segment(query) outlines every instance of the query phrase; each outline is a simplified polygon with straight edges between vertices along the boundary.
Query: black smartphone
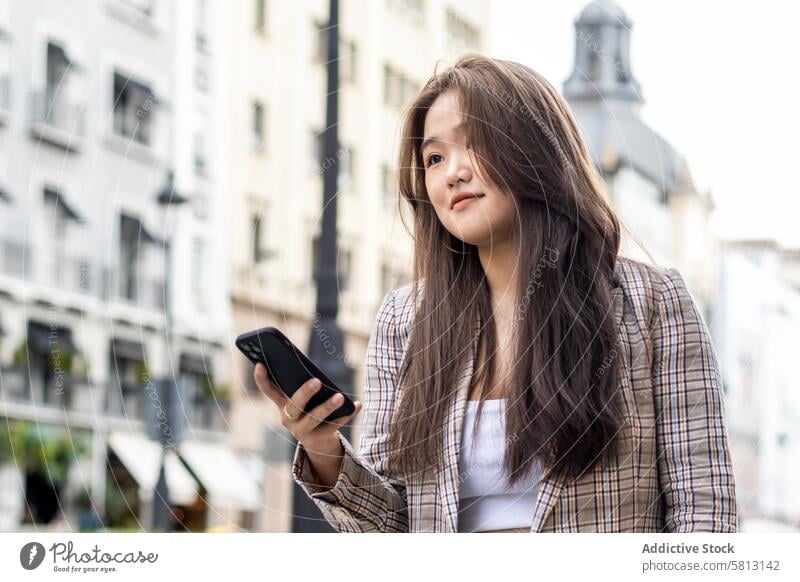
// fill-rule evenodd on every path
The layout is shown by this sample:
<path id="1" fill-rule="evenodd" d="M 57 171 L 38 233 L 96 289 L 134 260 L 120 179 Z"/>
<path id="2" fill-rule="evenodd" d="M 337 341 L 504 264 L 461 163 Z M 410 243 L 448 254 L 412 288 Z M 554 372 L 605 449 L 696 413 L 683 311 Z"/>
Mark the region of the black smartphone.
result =
<path id="1" fill-rule="evenodd" d="M 319 378 L 322 387 L 311 397 L 304 410 L 307 413 L 337 393 L 343 394 L 344 400 L 342 405 L 325 418 L 326 422 L 354 413 L 355 407 L 352 398 L 340 389 L 300 350 L 280 331 L 274 327 L 266 327 L 239 335 L 235 341 L 235 345 L 253 364 L 260 363 L 265 365 L 269 379 L 289 397 L 306 382 L 312 378 Z"/>

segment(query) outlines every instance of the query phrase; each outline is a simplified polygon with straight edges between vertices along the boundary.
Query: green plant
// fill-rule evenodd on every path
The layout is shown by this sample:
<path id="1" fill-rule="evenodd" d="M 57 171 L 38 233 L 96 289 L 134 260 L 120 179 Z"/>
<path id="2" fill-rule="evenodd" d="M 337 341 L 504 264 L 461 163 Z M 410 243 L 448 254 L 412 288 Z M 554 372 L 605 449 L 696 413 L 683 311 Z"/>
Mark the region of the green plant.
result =
<path id="1" fill-rule="evenodd" d="M 6 430 L 0 439 L 0 465 L 10 462 L 22 462 L 24 451 L 25 421 L 18 420 L 6 423 Z"/>
<path id="2" fill-rule="evenodd" d="M 51 350 L 48 356 L 48 361 L 50 368 L 54 370 L 59 369 L 64 373 L 71 374 L 73 369 L 74 355 L 71 350 L 60 350 Z"/>
<path id="3" fill-rule="evenodd" d="M 215 385 L 216 395 L 217 399 L 222 400 L 230 400 L 231 394 L 230 386 L 226 384 Z"/>
<path id="4" fill-rule="evenodd" d="M 88 450 L 88 444 L 84 438 L 64 435 L 62 430 L 52 426 L 26 421 L 15 421 L 9 425 L 8 433 L 0 441 L 0 460 L 7 462 L 15 462 L 19 467 L 27 472 L 41 475 L 53 483 L 60 483 L 65 480 L 68 469 L 72 462 L 86 454 Z"/>
<path id="5" fill-rule="evenodd" d="M 204 376 L 202 382 L 202 393 L 208 398 L 216 400 L 230 400 L 230 389 L 228 385 L 220 384 L 215 384 L 213 380 L 210 376 Z"/>
<path id="6" fill-rule="evenodd" d="M 12 356 L 12 361 L 14 365 L 22 367 L 27 366 L 28 362 L 28 347 L 27 340 L 23 339 L 19 345 L 15 349 Z"/>
<path id="7" fill-rule="evenodd" d="M 145 361 L 137 361 L 135 368 L 135 375 L 141 386 L 145 386 L 152 377 L 151 376 L 150 371 Z"/>
<path id="8" fill-rule="evenodd" d="M 135 531 L 139 529 L 137 524 L 138 502 L 138 496 L 135 487 L 128 484 L 122 484 L 109 479 L 106 486 L 105 513 L 108 525 L 112 527 L 116 530 L 125 531 Z"/>

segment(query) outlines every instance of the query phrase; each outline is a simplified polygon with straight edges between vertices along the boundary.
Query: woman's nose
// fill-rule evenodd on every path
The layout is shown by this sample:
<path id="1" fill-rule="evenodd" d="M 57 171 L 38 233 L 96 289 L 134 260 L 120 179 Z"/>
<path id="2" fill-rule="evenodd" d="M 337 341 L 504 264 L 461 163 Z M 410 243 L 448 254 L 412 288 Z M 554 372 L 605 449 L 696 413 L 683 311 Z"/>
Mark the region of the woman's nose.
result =
<path id="1" fill-rule="evenodd" d="M 472 178 L 472 167 L 470 158 L 467 151 L 462 152 L 453 153 L 450 158 L 447 170 L 447 180 L 449 185 L 453 186 L 459 182 L 469 182 Z"/>

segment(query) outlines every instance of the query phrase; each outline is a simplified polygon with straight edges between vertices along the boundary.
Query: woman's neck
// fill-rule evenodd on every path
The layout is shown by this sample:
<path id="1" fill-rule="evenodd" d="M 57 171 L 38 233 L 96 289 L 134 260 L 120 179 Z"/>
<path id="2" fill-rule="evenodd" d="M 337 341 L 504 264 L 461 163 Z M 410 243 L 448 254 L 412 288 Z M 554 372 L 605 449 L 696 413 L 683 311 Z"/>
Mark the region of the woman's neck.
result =
<path id="1" fill-rule="evenodd" d="M 489 287 L 493 311 L 505 311 L 512 308 L 517 294 L 518 258 L 519 249 L 515 240 L 510 240 L 490 247 L 478 247 L 478 253 Z"/>

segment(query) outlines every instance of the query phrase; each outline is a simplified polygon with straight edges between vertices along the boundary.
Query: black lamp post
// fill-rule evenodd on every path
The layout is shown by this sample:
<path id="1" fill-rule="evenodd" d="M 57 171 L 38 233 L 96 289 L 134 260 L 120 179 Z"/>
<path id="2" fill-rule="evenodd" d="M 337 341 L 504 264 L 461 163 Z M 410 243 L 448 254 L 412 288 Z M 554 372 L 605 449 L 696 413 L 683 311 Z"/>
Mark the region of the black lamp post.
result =
<path id="1" fill-rule="evenodd" d="M 309 356 L 330 379 L 345 392 L 351 392 L 353 372 L 341 355 L 344 351 L 343 335 L 336 321 L 338 311 L 337 238 L 337 191 L 338 163 L 323 164 L 323 203 L 321 229 L 314 277 L 316 284 L 316 319 L 310 333 Z M 327 94 L 323 160 L 338 160 L 338 96 L 339 92 L 338 47 L 338 29 L 339 23 L 338 0 L 329 0 L 329 21 L 327 31 Z M 295 483 L 292 528 L 294 532 L 333 532 L 316 507 Z M 349 437 L 350 431 L 348 426 L 340 430 L 345 437 Z"/>
<path id="2" fill-rule="evenodd" d="M 171 509 L 165 467 L 167 449 L 176 444 L 176 438 L 179 433 L 176 418 L 176 408 L 178 387 L 174 377 L 168 375 L 155 384 L 158 397 L 148 399 L 153 408 L 150 418 L 150 437 L 158 441 L 161 447 L 161 455 L 159 475 L 154 491 L 153 502 L 152 527 L 153 531 L 169 531 L 171 524 Z M 172 207 L 179 207 L 190 200 L 175 191 L 174 173 L 169 171 L 165 185 L 158 194 L 156 200 L 164 215 L 163 235 L 164 263 L 164 295 L 163 300 L 165 336 L 170 350 L 172 345 L 172 319 L 171 298 L 172 287 L 171 283 L 172 269 L 172 234 L 166 224 L 166 215 Z"/>

